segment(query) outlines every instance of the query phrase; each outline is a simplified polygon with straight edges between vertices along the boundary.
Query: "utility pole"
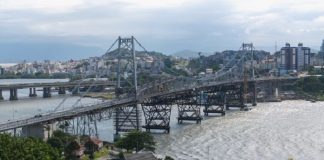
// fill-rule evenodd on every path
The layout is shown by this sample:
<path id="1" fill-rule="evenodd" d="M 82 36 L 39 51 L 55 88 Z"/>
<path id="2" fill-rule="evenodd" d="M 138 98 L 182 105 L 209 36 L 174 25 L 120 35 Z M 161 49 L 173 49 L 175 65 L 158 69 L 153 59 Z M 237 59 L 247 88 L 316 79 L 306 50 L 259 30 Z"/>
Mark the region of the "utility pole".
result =
<path id="1" fill-rule="evenodd" d="M 254 71 L 254 67 L 253 63 L 254 59 L 253 47 L 253 43 L 250 44 L 251 56 L 251 63 L 252 73 L 252 77 L 253 81 L 255 78 Z"/>
<path id="2" fill-rule="evenodd" d="M 248 82 L 248 77 L 246 73 L 246 69 L 244 68 L 243 67 L 244 72 L 243 70 L 243 93 L 244 103 L 247 104 L 247 96 Z"/>
<path id="3" fill-rule="evenodd" d="M 118 53 L 117 57 L 118 59 L 117 74 L 117 89 L 119 90 L 121 86 L 120 85 L 120 69 L 121 61 L 120 63 L 121 59 L 121 37 L 118 37 Z"/>

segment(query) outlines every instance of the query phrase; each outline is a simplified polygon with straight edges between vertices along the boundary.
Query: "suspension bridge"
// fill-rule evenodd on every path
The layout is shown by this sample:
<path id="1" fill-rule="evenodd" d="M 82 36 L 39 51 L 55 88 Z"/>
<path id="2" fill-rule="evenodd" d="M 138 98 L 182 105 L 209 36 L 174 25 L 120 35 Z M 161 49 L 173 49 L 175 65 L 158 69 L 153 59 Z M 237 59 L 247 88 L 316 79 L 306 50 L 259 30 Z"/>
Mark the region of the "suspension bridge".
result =
<path id="1" fill-rule="evenodd" d="M 260 77 L 256 78 L 253 63 L 253 44 L 243 44 L 239 51 L 241 51 L 220 70 L 211 76 L 199 78 L 187 77 L 176 77 L 154 82 L 140 86 L 137 85 L 137 70 L 135 46 L 138 46 L 145 51 L 147 50 L 133 37 L 127 38 L 119 37 L 107 51 L 104 57 L 109 59 L 109 54 L 112 48 L 117 44 L 117 55 L 118 61 L 117 66 L 116 99 L 86 106 L 80 105 L 76 105 L 78 101 L 70 109 L 60 110 L 60 107 L 64 101 L 54 108 L 53 112 L 38 116 L 0 123 L 0 131 L 16 130 L 22 128 L 22 135 L 30 135 L 28 128 L 31 128 L 51 124 L 55 124 L 67 132 L 77 135 L 82 135 L 86 134 L 94 136 L 98 136 L 97 126 L 96 122 L 113 118 L 116 138 L 122 133 L 143 128 L 148 131 L 155 130 L 163 130 L 168 133 L 170 130 L 171 107 L 178 107 L 178 123 L 180 124 L 186 121 L 193 121 L 197 123 L 201 122 L 203 118 L 201 111 L 202 107 L 205 116 L 213 114 L 225 115 L 226 111 L 234 107 L 243 110 L 247 110 L 247 104 L 256 105 L 256 91 L 258 83 L 266 83 L 277 84 L 283 82 L 288 82 L 295 81 L 297 77 Z M 127 69 L 134 75 L 131 79 L 125 79 L 121 74 Z M 126 60 L 131 64 L 130 67 L 121 67 L 121 60 Z M 127 81 L 128 85 L 124 86 L 120 85 L 122 80 Z M 144 123 L 142 123 L 141 113 L 144 113 Z M 81 84 L 74 86 L 78 88 Z"/>

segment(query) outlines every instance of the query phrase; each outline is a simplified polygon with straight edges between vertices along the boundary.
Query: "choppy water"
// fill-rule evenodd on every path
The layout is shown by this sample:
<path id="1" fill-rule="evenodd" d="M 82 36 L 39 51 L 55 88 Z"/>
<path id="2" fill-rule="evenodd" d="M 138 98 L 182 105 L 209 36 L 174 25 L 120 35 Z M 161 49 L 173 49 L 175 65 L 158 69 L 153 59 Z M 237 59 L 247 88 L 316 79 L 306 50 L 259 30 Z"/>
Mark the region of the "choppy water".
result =
<path id="1" fill-rule="evenodd" d="M 205 117 L 201 124 L 189 123 L 178 125 L 176 120 L 177 114 L 177 109 L 173 107 L 171 117 L 171 130 L 170 134 L 154 134 L 157 144 L 156 154 L 168 155 L 181 160 L 210 160 L 223 159 L 236 160 L 281 159 L 285 160 L 292 158 L 299 160 L 317 159 L 320 160 L 324 159 L 324 102 L 319 102 L 313 103 L 305 101 L 285 101 L 280 103 L 259 103 L 258 106 L 247 112 L 235 110 L 227 112 L 225 117 Z M 53 94 L 53 98 L 44 99 L 40 96 L 36 98 L 28 98 L 28 90 L 20 90 L 20 96 L 26 94 L 18 101 L 6 101 L 0 102 L 0 121 L 4 121 L 33 115 L 40 113 L 51 111 L 65 97 Z M 112 120 L 104 121 L 98 123 L 98 131 L 101 139 L 111 141 L 113 138 L 113 125 Z M 63 107 L 69 108 L 78 98 L 70 96 Z M 98 100 L 86 98 L 80 102 L 84 104 L 97 103 Z"/>
<path id="2" fill-rule="evenodd" d="M 238 111 L 227 113 L 225 117 L 214 117 L 203 120 L 201 124 L 193 124 L 187 125 L 179 129 L 172 129 L 171 134 L 157 135 L 155 136 L 158 143 L 157 153 L 169 155 L 178 159 L 189 160 L 193 159 L 202 160 L 226 159 L 237 160 L 248 159 L 246 160 L 257 159 L 286 159 L 291 158 L 298 159 L 324 159 L 324 102 L 313 103 L 305 101 L 286 101 L 279 103 L 261 103 L 255 108 L 248 112 Z"/>

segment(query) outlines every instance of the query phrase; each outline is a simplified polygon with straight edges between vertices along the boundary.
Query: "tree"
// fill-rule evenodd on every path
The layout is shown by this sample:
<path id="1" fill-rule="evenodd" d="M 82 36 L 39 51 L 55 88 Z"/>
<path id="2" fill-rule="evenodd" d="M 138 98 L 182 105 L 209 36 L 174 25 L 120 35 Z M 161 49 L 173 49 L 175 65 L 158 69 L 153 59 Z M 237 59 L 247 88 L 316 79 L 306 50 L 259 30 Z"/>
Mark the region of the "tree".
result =
<path id="1" fill-rule="evenodd" d="M 89 137 L 88 141 L 84 144 L 85 150 L 86 148 L 85 154 L 88 154 L 89 155 L 89 159 L 94 159 L 94 155 L 95 151 L 98 151 L 98 147 Z"/>
<path id="2" fill-rule="evenodd" d="M 80 150 L 81 147 L 79 143 L 75 141 L 73 141 L 69 143 L 65 148 L 64 155 L 65 155 L 65 159 L 68 160 L 75 160 L 79 159 L 78 154 L 77 156 L 76 151 Z"/>
<path id="3" fill-rule="evenodd" d="M 48 160 L 56 159 L 57 160 L 61 160 L 62 156 L 61 155 L 57 149 L 53 148 L 48 144 L 39 139 L 32 138 L 28 138 L 14 137 L 8 134 L 0 134 L 0 159 L 3 160 L 20 159 L 31 160 L 35 159 Z"/>
<path id="4" fill-rule="evenodd" d="M 67 159 L 76 158 L 73 152 L 78 149 L 78 145 L 80 147 L 79 145 L 74 143 L 76 139 L 76 137 L 64 132 L 60 130 L 57 130 L 53 132 L 53 136 L 47 140 L 47 143 L 54 148 L 56 148 L 61 154 L 63 151 L 66 158 Z"/>
<path id="5" fill-rule="evenodd" d="M 315 73 L 315 71 L 314 66 L 309 66 L 308 68 L 308 72 L 310 75 L 314 75 Z"/>
<path id="6" fill-rule="evenodd" d="M 166 156 L 164 160 L 174 160 L 172 157 L 168 156 Z"/>
<path id="7" fill-rule="evenodd" d="M 152 135 L 147 132 L 137 131 L 133 131 L 128 133 L 127 132 L 126 136 L 121 138 L 117 140 L 116 145 L 117 147 L 127 149 L 125 150 L 129 151 L 135 148 L 138 151 L 144 149 L 151 150 L 149 151 L 154 151 L 155 149 L 155 147 L 154 147 L 156 143 L 155 144 L 154 138 Z"/>
<path id="8" fill-rule="evenodd" d="M 60 138 L 56 137 L 52 137 L 48 139 L 47 142 L 50 146 L 59 150 L 61 154 L 64 150 L 65 145 Z"/>
<path id="9" fill-rule="evenodd" d="M 174 64 L 172 60 L 168 57 L 168 59 L 167 57 L 164 61 L 165 66 L 168 68 L 172 68 L 172 67 Z"/>
<path id="10" fill-rule="evenodd" d="M 62 132 L 64 131 L 59 130 L 55 130 L 53 133 L 53 138 L 55 137 L 61 140 L 64 145 L 66 145 L 72 141 L 73 141 L 77 138 L 76 137 L 71 135 L 67 133 Z"/>

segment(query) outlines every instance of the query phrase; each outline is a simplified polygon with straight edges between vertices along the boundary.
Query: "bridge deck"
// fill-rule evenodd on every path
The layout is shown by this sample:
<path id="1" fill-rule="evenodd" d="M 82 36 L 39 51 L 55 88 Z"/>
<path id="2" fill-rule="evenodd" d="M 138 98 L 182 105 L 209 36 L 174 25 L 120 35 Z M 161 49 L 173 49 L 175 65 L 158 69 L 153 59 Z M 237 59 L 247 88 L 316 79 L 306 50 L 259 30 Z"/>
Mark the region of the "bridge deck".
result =
<path id="1" fill-rule="evenodd" d="M 189 90 L 205 88 L 220 85 L 227 85 L 235 83 L 242 83 L 242 80 L 235 81 L 227 81 L 208 83 L 202 84 L 198 86 L 189 86 L 175 89 L 163 92 L 153 93 L 145 95 L 141 95 L 145 88 L 139 90 L 138 101 L 134 98 L 128 98 L 106 102 L 101 103 L 93 105 L 74 108 L 49 114 L 45 114 L 40 117 L 32 117 L 24 119 L 20 119 L 15 121 L 4 122 L 0 124 L 0 131 L 4 131 L 25 126 L 42 123 L 48 123 L 53 122 L 64 119 L 71 119 L 78 116 L 90 113 L 97 112 L 109 108 L 121 106 L 126 104 L 139 102 L 140 104 L 145 98 L 149 98 L 159 96 L 165 96 L 175 94 L 180 94 L 185 92 Z M 251 80 L 249 81 L 257 81 L 288 80 L 297 79 L 297 77 L 292 77 L 294 78 L 289 77 L 281 78 L 276 77 L 274 78 L 262 78 Z M 149 86 L 145 89 L 150 89 Z M 56 84 L 52 86 L 57 86 Z"/>
<path id="2" fill-rule="evenodd" d="M 71 87 L 78 86 L 82 87 L 85 86 L 89 86 L 93 85 L 95 86 L 100 85 L 109 86 L 113 86 L 117 83 L 116 82 L 110 81 L 95 81 L 97 82 L 90 81 L 86 81 L 81 83 L 77 82 L 63 82 L 45 83 L 33 83 L 15 84 L 4 84 L 0 85 L 0 89 L 3 90 L 7 90 L 15 88 L 15 89 L 28 88 L 46 87 Z"/>

